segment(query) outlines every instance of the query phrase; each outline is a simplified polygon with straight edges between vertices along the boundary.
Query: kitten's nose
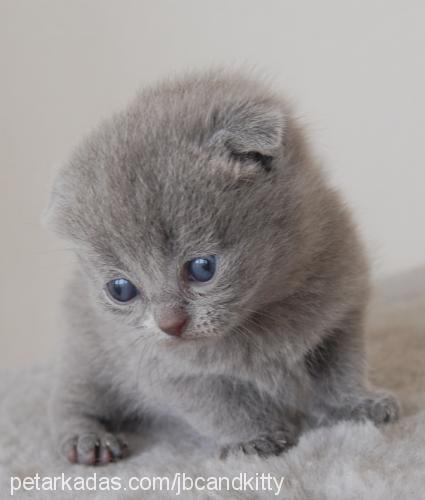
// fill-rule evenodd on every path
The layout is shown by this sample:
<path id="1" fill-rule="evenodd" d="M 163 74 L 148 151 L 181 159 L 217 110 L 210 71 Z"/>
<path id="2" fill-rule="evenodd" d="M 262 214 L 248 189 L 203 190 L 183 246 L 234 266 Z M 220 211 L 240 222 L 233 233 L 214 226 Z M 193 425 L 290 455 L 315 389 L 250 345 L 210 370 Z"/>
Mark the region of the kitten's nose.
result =
<path id="1" fill-rule="evenodd" d="M 188 315 L 183 311 L 174 311 L 170 313 L 162 316 L 158 322 L 158 326 L 161 330 L 170 335 L 177 336 L 181 335 L 188 321 Z"/>

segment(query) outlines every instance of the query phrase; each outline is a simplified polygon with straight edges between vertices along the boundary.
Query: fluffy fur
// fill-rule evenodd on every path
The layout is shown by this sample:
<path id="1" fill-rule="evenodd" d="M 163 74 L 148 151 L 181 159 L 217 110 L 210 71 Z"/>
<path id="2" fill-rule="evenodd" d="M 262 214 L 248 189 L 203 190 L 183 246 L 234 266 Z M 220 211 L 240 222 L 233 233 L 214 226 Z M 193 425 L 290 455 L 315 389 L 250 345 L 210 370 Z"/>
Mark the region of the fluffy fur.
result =
<path id="1" fill-rule="evenodd" d="M 345 500 L 417 500 L 421 498 L 425 481 L 425 358 L 425 268 L 384 283 L 385 302 L 371 306 L 372 319 L 365 331 L 374 383 L 384 383 L 399 394 L 403 407 L 403 416 L 398 423 L 378 428 L 369 423 L 343 422 L 331 427 L 322 428 L 302 434 L 298 445 L 282 455 L 265 460 L 239 454 L 222 461 L 211 456 L 211 452 L 199 447 L 199 443 L 175 426 L 163 425 L 134 437 L 133 454 L 128 459 L 97 469 L 67 463 L 57 459 L 55 451 L 57 444 L 50 439 L 51 426 L 47 417 L 44 402 L 52 387 L 52 369 L 48 364 L 37 369 L 15 370 L 0 374 L 0 486 L 1 498 L 9 498 L 10 476 L 16 476 L 22 479 L 37 473 L 41 476 L 91 477 L 95 471 L 98 477 L 119 477 L 125 486 L 131 476 L 140 477 L 168 476 L 171 480 L 176 472 L 185 473 L 191 477 L 223 475 L 230 478 L 244 472 L 250 474 L 272 473 L 276 478 L 285 477 L 280 495 L 274 497 L 273 493 L 257 491 L 192 491 L 180 496 L 185 499 L 238 499 Z M 16 492 L 12 498 L 38 500 L 58 499 L 125 500 L 176 498 L 176 492 L 140 491 L 105 492 L 98 491 L 60 492 L 35 491 Z"/>
<path id="2" fill-rule="evenodd" d="M 363 320 L 368 294 L 367 264 L 351 218 L 336 192 L 328 186 L 287 103 L 263 85 L 240 75 L 211 72 L 161 84 L 143 91 L 125 110 L 104 123 L 85 141 L 57 177 L 47 220 L 62 236 L 74 243 L 80 262 L 64 301 L 69 326 L 50 407 L 51 426 L 59 449 L 73 461 L 89 464 L 102 463 L 124 456 L 127 450 L 120 432 L 128 425 L 160 413 L 181 418 L 200 434 L 220 446 L 222 457 L 235 449 L 264 456 L 278 454 L 295 443 L 304 428 L 352 418 L 384 423 L 397 419 L 398 407 L 393 396 L 372 393 L 364 381 Z M 215 279 L 201 287 L 185 280 L 184 265 L 193 257 L 217 254 L 218 264 Z M 130 279 L 141 292 L 129 305 L 117 305 L 105 294 L 105 283 L 121 276 Z M 156 319 L 174 310 L 184 310 L 191 320 L 180 338 L 166 336 L 159 328 Z"/>

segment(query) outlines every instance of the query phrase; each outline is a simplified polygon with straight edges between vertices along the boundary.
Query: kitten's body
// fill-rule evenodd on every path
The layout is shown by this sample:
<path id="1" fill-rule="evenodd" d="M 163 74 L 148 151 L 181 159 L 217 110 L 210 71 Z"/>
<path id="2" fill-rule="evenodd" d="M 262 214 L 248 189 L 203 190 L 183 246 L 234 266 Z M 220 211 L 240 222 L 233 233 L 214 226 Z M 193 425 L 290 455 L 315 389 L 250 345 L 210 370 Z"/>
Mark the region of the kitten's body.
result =
<path id="1" fill-rule="evenodd" d="M 123 454 L 122 443 L 105 430 L 104 421 L 113 423 L 147 414 L 168 413 L 180 416 L 202 434 L 211 437 L 226 450 L 240 446 L 246 453 L 277 454 L 295 441 L 303 427 L 345 418 L 368 417 L 379 423 L 397 418 L 397 404 L 391 396 L 374 395 L 364 386 L 362 326 L 367 297 L 367 265 L 351 219 L 336 193 L 328 187 L 285 103 L 262 86 L 241 76 L 212 73 L 165 84 L 142 93 L 125 112 L 115 116 L 88 139 L 57 179 L 49 217 L 56 230 L 76 243 L 81 264 L 68 291 L 66 304 L 70 329 L 66 339 L 57 386 L 50 404 L 54 434 L 71 460 L 85 463 L 106 462 Z M 217 254 L 217 274 L 211 282 L 197 287 L 183 278 L 185 263 L 196 256 Z M 103 292 L 106 282 L 121 276 L 131 279 L 141 292 L 131 304 L 114 305 Z M 158 317 L 176 309 L 187 312 L 189 322 L 180 338 L 168 336 L 158 328 Z"/>

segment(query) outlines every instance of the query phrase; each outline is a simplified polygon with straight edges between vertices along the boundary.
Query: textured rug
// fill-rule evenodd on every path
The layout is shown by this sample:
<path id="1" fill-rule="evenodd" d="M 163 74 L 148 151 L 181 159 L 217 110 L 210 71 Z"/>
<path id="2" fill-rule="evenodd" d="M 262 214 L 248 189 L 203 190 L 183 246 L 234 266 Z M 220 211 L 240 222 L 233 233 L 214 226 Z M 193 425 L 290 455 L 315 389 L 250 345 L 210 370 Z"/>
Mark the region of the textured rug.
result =
<path id="1" fill-rule="evenodd" d="M 376 500 L 425 499 L 425 268 L 388 280 L 377 288 L 376 297 L 371 306 L 368 330 L 368 350 L 372 382 L 397 392 L 403 405 L 403 415 L 399 423 L 379 429 L 368 423 L 342 423 L 330 428 L 316 430 L 302 436 L 299 445 L 282 456 L 265 460 L 240 455 L 221 461 L 184 428 L 172 421 L 159 423 L 143 436 L 135 437 L 135 451 L 127 460 L 104 467 L 90 468 L 68 464 L 58 459 L 50 442 L 46 411 L 50 375 L 48 366 L 31 368 L 19 373 L 8 372 L 0 374 L 0 499 L 10 498 L 13 486 L 13 498 L 50 499 L 92 499 L 199 498 L 322 500 Z M 172 491 L 164 491 L 167 485 Z"/>

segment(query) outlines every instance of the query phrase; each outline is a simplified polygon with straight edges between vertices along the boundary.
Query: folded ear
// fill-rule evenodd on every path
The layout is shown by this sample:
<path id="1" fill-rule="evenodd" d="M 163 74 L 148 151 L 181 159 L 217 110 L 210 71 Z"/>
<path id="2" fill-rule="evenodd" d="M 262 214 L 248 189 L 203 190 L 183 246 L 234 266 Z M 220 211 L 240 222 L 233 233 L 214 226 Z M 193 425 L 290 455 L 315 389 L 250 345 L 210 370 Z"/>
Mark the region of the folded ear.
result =
<path id="1" fill-rule="evenodd" d="M 243 163 L 259 164 L 267 171 L 271 169 L 273 159 L 279 149 L 282 145 L 285 128 L 285 119 L 284 110 L 270 103 L 248 103 L 227 111 L 223 121 L 220 120 L 220 128 L 216 131 L 211 139 L 211 144 L 225 147 L 231 157 Z"/>

